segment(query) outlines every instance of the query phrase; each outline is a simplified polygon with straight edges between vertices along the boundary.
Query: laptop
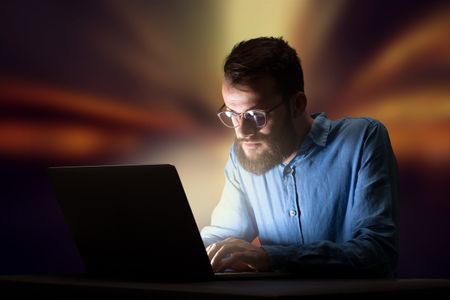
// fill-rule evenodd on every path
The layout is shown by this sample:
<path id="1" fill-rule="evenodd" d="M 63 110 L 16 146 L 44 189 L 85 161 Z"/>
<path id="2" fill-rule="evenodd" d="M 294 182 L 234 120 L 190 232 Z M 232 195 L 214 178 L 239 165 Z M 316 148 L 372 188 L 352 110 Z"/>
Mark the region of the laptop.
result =
<path id="1" fill-rule="evenodd" d="M 48 173 L 55 195 L 87 271 L 85 275 L 90 278 L 114 278 L 125 280 L 192 281 L 214 280 L 220 278 L 248 278 L 270 275 L 256 272 L 214 274 L 176 168 L 167 165 L 132 165 L 53 167 L 48 168 Z"/>

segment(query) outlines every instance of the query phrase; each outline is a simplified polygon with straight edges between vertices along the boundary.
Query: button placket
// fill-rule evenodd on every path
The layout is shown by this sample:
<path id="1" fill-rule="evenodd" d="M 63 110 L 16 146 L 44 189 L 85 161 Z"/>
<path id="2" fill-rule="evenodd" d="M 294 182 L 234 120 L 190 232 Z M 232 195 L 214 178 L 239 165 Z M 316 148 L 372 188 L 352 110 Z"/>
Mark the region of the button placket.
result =
<path id="1" fill-rule="evenodd" d="M 291 167 L 290 167 L 286 169 L 288 185 L 291 204 L 291 206 L 289 212 L 289 217 L 293 217 L 297 216 L 298 212 L 297 203 L 297 199 L 294 174 L 295 174 L 295 169 Z"/>
<path id="2" fill-rule="evenodd" d="M 286 185 L 287 195 L 288 196 L 286 200 L 289 204 L 285 213 L 290 220 L 289 222 L 292 226 L 292 230 L 297 233 L 292 236 L 300 237 L 295 239 L 294 241 L 302 245 L 303 241 L 302 232 L 300 220 L 300 213 L 298 205 L 296 182 L 295 174 L 296 170 L 295 171 L 295 166 L 286 166 L 283 172 L 284 181 Z"/>

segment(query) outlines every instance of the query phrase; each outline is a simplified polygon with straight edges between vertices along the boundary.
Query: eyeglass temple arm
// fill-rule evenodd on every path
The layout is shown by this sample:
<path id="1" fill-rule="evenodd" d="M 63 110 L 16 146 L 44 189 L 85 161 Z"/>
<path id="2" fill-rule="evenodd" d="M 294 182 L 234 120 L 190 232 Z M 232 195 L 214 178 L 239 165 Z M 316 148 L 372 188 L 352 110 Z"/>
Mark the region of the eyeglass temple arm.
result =
<path id="1" fill-rule="evenodd" d="M 224 103 L 217 111 L 217 113 L 220 113 L 226 106 Z"/>

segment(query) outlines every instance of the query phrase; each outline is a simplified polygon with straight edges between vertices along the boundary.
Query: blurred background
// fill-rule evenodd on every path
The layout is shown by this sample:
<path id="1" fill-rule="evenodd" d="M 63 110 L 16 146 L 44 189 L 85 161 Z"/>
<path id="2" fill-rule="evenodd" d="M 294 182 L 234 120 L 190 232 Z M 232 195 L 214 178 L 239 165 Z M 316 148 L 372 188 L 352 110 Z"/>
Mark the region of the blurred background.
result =
<path id="1" fill-rule="evenodd" d="M 80 262 L 46 178 L 45 170 L 48 166 L 67 165 L 167 163 L 176 164 L 200 229 L 209 222 L 210 214 L 219 199 L 223 183 L 223 169 L 234 133 L 222 127 L 214 114 L 222 103 L 220 91 L 223 60 L 234 44 L 242 40 L 260 36 L 283 36 L 298 52 L 302 61 L 309 112 L 325 111 L 332 120 L 347 116 L 371 116 L 383 122 L 388 129 L 399 164 L 401 180 L 401 249 L 398 275 L 404 277 L 450 277 L 450 213 L 450 13 L 450 1 L 388 0 L 236 0 L 86 1 L 10 1 L 0 3 L 0 274 L 11 274 L 70 271 L 79 268 Z"/>

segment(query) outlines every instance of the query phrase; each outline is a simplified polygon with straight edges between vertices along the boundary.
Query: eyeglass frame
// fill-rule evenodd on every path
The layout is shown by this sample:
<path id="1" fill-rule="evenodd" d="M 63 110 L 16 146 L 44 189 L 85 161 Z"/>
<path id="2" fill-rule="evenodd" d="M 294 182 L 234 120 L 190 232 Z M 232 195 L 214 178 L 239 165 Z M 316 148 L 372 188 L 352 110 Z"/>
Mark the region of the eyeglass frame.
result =
<path id="1" fill-rule="evenodd" d="M 220 107 L 217 113 L 217 115 L 222 124 L 228 128 L 233 128 L 233 129 L 237 128 L 242 125 L 241 121 L 244 116 L 245 119 L 245 114 L 251 111 L 255 111 L 258 112 L 263 113 L 264 117 L 264 124 L 260 126 L 258 126 L 255 121 L 254 123 L 256 127 L 256 128 L 260 129 L 264 128 L 267 124 L 267 114 L 268 114 L 273 111 L 279 107 L 283 104 L 285 104 L 284 100 L 282 101 L 271 108 L 266 110 L 260 109 L 250 109 L 245 111 L 241 113 L 238 113 L 230 109 L 224 104 Z M 230 112 L 235 115 L 234 116 L 238 117 L 237 121 L 238 125 L 232 127 L 228 125 L 221 119 L 220 115 L 226 112 Z M 225 106 L 228 110 L 224 110 Z"/>

